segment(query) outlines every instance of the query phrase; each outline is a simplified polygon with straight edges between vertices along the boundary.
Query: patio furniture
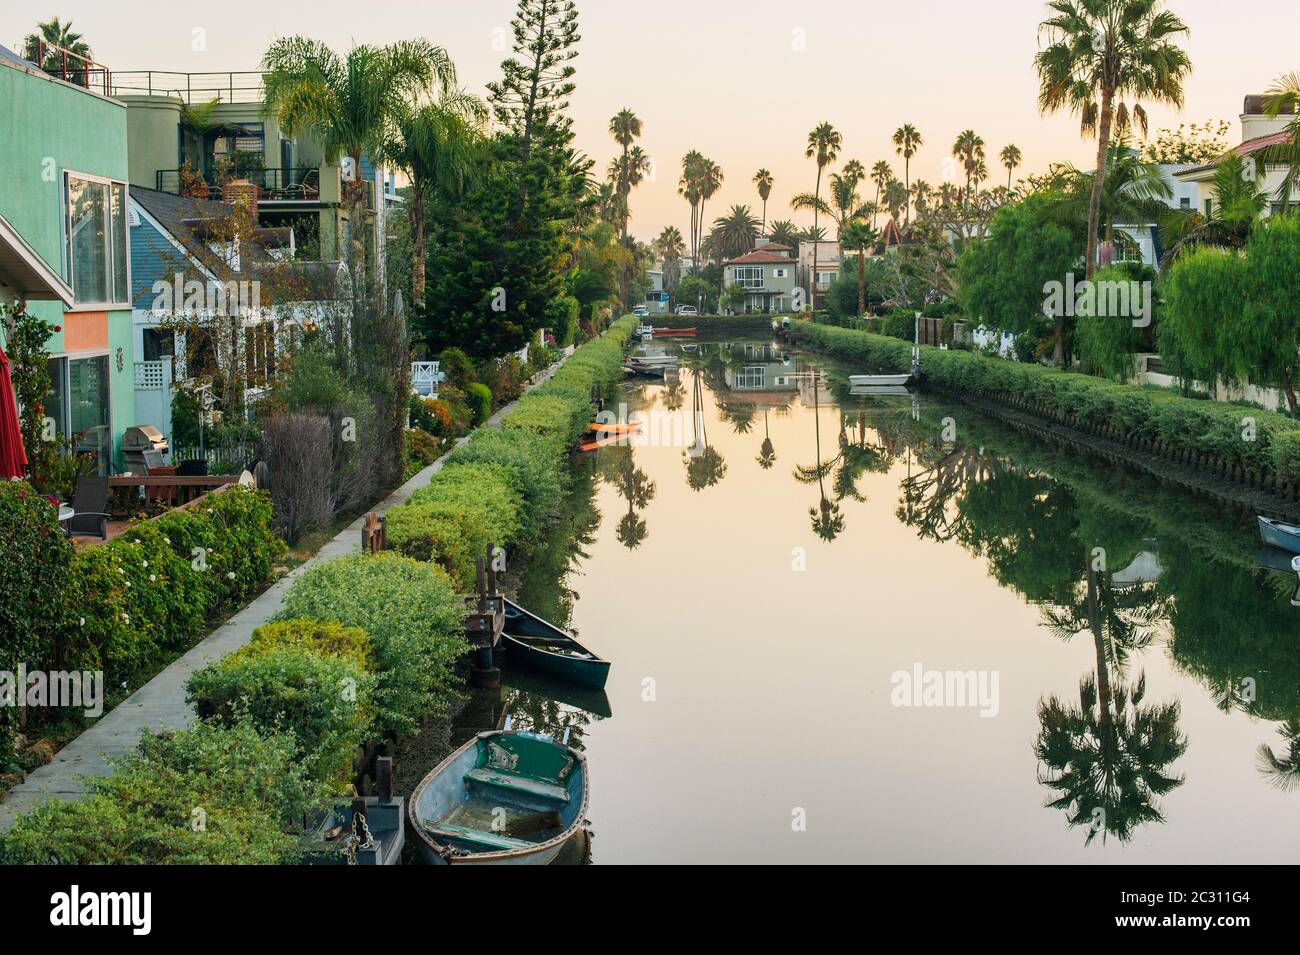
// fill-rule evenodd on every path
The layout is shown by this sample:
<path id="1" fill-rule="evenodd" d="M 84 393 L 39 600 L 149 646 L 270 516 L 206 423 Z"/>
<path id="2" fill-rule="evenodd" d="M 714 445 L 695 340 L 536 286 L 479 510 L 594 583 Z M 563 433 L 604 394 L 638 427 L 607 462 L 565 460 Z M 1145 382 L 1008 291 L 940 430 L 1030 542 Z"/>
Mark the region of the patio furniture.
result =
<path id="1" fill-rule="evenodd" d="M 58 523 L 63 524 L 74 516 L 76 512 L 72 506 L 61 503 L 57 505 L 58 511 Z"/>
<path id="2" fill-rule="evenodd" d="M 305 173 L 300 182 L 290 185 L 283 190 L 284 198 L 295 200 L 313 200 L 319 197 L 319 171 L 314 168 Z"/>
<path id="3" fill-rule="evenodd" d="M 169 476 L 175 476 L 178 470 L 176 466 L 164 466 L 162 453 L 157 451 L 143 451 L 145 474 L 150 477 Z M 146 503 L 162 503 L 169 507 L 174 505 L 176 497 L 176 486 L 150 483 L 145 486 Z"/>
<path id="4" fill-rule="evenodd" d="M 67 529 L 70 536 L 93 536 L 107 540 L 107 523 L 110 516 L 107 512 L 109 477 L 93 476 L 80 476 L 77 481 L 72 506 L 75 513 L 67 522 Z"/>

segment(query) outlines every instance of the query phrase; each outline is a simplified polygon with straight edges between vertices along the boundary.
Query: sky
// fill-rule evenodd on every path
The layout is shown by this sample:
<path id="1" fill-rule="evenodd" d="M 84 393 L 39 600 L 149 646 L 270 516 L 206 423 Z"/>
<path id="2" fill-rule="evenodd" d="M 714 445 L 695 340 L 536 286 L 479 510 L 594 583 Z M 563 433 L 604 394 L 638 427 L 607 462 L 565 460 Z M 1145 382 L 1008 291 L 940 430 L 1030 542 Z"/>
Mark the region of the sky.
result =
<path id="1" fill-rule="evenodd" d="M 956 0 L 822 0 L 808 5 L 782 0 L 729 4 L 711 0 L 578 0 L 581 40 L 571 107 L 578 148 L 594 159 L 600 175 L 618 149 L 608 133 L 609 118 L 626 106 L 643 120 L 642 146 L 655 162 L 652 177 L 631 196 L 631 232 L 648 242 L 670 223 L 687 235 L 688 207 L 676 191 L 682 154 L 696 148 L 722 166 L 726 181 L 705 212 L 709 220 L 742 202 L 761 218 L 761 204 L 751 180 L 761 166 L 775 177 L 767 218 L 811 219 L 790 210 L 790 198 L 815 186 L 816 164 L 803 156 L 808 130 L 827 120 L 844 135 L 839 164 L 856 157 L 868 167 L 884 158 L 902 179 L 904 166 L 891 143 L 892 132 L 907 121 L 918 128 L 926 142 L 911 162 L 911 176 L 938 186 L 953 167 L 947 160 L 957 133 L 971 127 L 985 140 L 993 184 L 1006 175 L 995 159 L 1005 143 L 1016 143 L 1025 158 L 1016 178 L 1062 160 L 1089 166 L 1096 147 L 1080 137 L 1076 116 L 1039 116 L 1033 62 L 1046 9 L 1042 0 L 999 0 L 978 6 Z M 15 47 L 38 19 L 57 14 L 85 35 L 97 59 L 114 71 L 161 70 L 200 72 L 255 69 L 266 47 L 275 37 L 303 33 L 343 51 L 353 43 L 379 44 L 420 35 L 450 51 L 463 86 L 482 95 L 508 53 L 515 0 L 222 0 L 218 3 L 189 0 L 59 0 L 55 3 L 4 0 L 0 7 L 0 44 Z M 1193 65 L 1183 111 L 1153 105 L 1150 130 L 1212 119 L 1228 120 L 1236 143 L 1243 95 L 1266 90 L 1281 73 L 1300 70 L 1295 43 L 1300 14 L 1296 0 L 1260 0 L 1239 6 L 1216 0 L 1169 0 L 1168 4 L 1191 28 L 1185 44 Z"/>

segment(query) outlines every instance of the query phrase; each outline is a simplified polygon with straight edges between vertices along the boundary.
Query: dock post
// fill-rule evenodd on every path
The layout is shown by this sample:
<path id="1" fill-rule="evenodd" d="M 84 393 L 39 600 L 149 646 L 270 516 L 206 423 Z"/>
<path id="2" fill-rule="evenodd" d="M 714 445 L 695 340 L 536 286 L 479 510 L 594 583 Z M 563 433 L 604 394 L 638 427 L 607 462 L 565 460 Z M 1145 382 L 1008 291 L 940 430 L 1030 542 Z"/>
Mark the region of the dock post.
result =
<path id="1" fill-rule="evenodd" d="M 478 634 L 481 643 L 473 652 L 470 679 L 471 685 L 480 688 L 498 688 L 501 682 L 501 672 L 494 664 L 493 653 L 498 632 L 487 622 L 496 619 L 489 596 L 489 574 L 494 584 L 495 575 L 490 568 L 490 558 L 479 557 L 476 562 L 477 616 L 479 628 L 486 626 L 487 630 Z"/>
<path id="2" fill-rule="evenodd" d="M 387 803 L 392 801 L 393 781 L 393 762 L 391 757 L 387 756 L 376 757 L 377 793 L 379 803 Z"/>

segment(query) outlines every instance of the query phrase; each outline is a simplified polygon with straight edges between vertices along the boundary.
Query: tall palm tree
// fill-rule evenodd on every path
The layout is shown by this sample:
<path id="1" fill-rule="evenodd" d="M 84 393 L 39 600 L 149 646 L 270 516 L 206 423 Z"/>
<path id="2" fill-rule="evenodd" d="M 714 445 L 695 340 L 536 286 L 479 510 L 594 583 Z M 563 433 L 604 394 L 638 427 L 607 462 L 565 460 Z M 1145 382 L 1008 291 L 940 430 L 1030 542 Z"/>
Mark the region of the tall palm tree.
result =
<path id="1" fill-rule="evenodd" d="M 904 184 L 910 200 L 910 159 L 924 143 L 921 135 L 911 123 L 905 124 L 895 131 L 893 138 L 897 153 L 903 156 L 905 163 L 905 177 Z M 909 203 L 905 221 L 910 223 L 910 205 Z"/>
<path id="2" fill-rule="evenodd" d="M 1022 156 L 1020 149 L 1015 144 L 1008 144 L 999 152 L 999 159 L 1008 172 L 1007 189 L 1011 190 L 1013 170 L 1021 164 Z"/>
<path id="3" fill-rule="evenodd" d="M 1051 0 L 1048 5 L 1055 14 L 1040 24 L 1040 32 L 1046 32 L 1052 41 L 1034 57 L 1040 80 L 1039 107 L 1044 114 L 1065 108 L 1080 114 L 1082 134 L 1097 135 L 1096 170 L 1089 209 L 1085 272 L 1090 279 L 1097 265 L 1098 225 L 1106 162 L 1112 131 L 1123 133 L 1135 122 L 1145 136 L 1148 121 L 1142 100 L 1163 102 L 1182 107 L 1184 79 L 1191 69 L 1187 53 L 1172 40 L 1188 33 L 1188 28 L 1175 14 L 1161 8 L 1160 0 Z M 1058 363 L 1062 360 L 1064 343 L 1058 339 L 1055 351 Z"/>
<path id="4" fill-rule="evenodd" d="M 829 201 L 820 198 L 811 193 L 799 193 L 791 201 L 792 208 L 830 216 L 836 224 L 837 237 L 847 223 L 852 219 L 863 214 L 864 206 L 855 188 L 854 179 L 834 172 L 830 178 Z"/>
<path id="5" fill-rule="evenodd" d="M 847 223 L 841 231 L 840 236 L 841 245 L 844 250 L 856 253 L 858 260 L 858 317 L 865 315 L 865 263 L 869 250 L 873 248 L 878 238 L 877 232 L 869 223 L 862 219 L 856 219 Z"/>
<path id="6" fill-rule="evenodd" d="M 721 261 L 741 256 L 753 249 L 759 232 L 759 224 L 747 205 L 735 204 L 727 215 L 715 220 L 712 234 L 714 251 Z"/>
<path id="7" fill-rule="evenodd" d="M 875 163 L 871 170 L 870 178 L 876 186 L 876 192 L 875 205 L 880 209 L 880 202 L 883 191 L 887 183 L 893 180 L 894 176 L 888 162 L 881 160 Z M 873 215 L 873 226 L 876 220 Z"/>
<path id="8" fill-rule="evenodd" d="M 447 51 L 422 39 L 401 41 L 382 47 L 354 45 L 343 59 L 321 42 L 298 36 L 274 40 L 262 59 L 265 109 L 288 135 L 308 131 L 322 147 L 327 161 L 336 162 L 341 155 L 351 158 L 355 177 L 344 185 L 350 225 L 351 267 L 354 295 L 352 342 L 360 341 L 360 301 L 364 300 L 366 277 L 366 185 L 360 174 L 362 156 L 379 154 L 392 136 L 396 120 L 406 103 L 436 89 L 445 94 L 455 89 L 456 71 Z"/>
<path id="9" fill-rule="evenodd" d="M 705 158 L 702 162 L 700 170 L 700 206 L 701 228 L 703 221 L 705 204 L 719 191 L 724 180 L 723 170 L 713 160 Z"/>
<path id="10" fill-rule="evenodd" d="M 1284 212 L 1290 208 L 1293 193 L 1300 182 L 1300 73 L 1293 72 L 1279 78 L 1268 92 L 1264 107 L 1270 115 L 1276 116 L 1285 111 L 1295 116 L 1284 129 L 1290 136 L 1290 141 L 1273 145 L 1262 151 L 1261 158 L 1266 166 L 1270 163 L 1284 164 L 1288 170 L 1279 186 L 1276 197 Z"/>
<path id="11" fill-rule="evenodd" d="M 776 460 L 776 452 L 770 436 L 768 416 L 768 409 L 764 407 L 764 438 L 760 445 L 760 453 L 756 459 L 762 469 L 770 471 Z"/>
<path id="12" fill-rule="evenodd" d="M 1145 161 L 1130 145 L 1126 136 L 1121 135 L 1113 140 L 1107 154 L 1105 177 L 1099 211 L 1099 226 L 1107 246 L 1113 248 L 1116 222 L 1140 225 L 1157 220 L 1168 208 L 1167 201 L 1173 197 L 1173 191 L 1157 164 Z M 1062 209 L 1076 221 L 1086 217 L 1093 189 L 1094 173 L 1075 170 L 1066 167 L 1063 171 L 1068 186 L 1062 200 Z"/>
<path id="13" fill-rule="evenodd" d="M 680 261 L 687 249 L 680 231 L 674 226 L 666 226 L 655 241 L 656 250 L 663 262 L 665 290 L 674 295 L 680 275 Z"/>
<path id="14" fill-rule="evenodd" d="M 487 107 L 477 96 L 458 91 L 445 94 L 437 102 L 403 103 L 395 113 L 391 137 L 383 144 L 378 157 L 404 172 L 411 183 L 408 205 L 412 235 L 411 294 L 416 301 L 422 300 L 425 293 L 427 241 L 426 201 L 434 197 L 453 200 L 462 196 L 482 162 L 482 139 L 487 118 Z"/>
<path id="15" fill-rule="evenodd" d="M 44 60 L 40 61 L 42 43 L 47 47 L 52 45 L 86 60 L 92 60 L 92 51 L 81 34 L 72 30 L 72 21 L 63 24 L 58 17 L 52 17 L 49 21 L 37 23 L 37 33 L 29 34 L 23 41 L 23 57 L 46 71 L 83 86 L 88 85 L 89 78 L 84 69 L 78 69 L 76 63 L 65 64 L 63 54 L 57 50 L 46 49 Z"/>
<path id="16" fill-rule="evenodd" d="M 934 195 L 933 187 L 927 181 L 918 179 L 911 187 L 912 201 L 918 212 L 918 216 L 924 215 L 928 209 L 930 200 Z"/>
<path id="17" fill-rule="evenodd" d="M 952 156 L 961 161 L 966 177 L 966 184 L 963 202 L 963 208 L 969 208 L 972 180 L 980 165 L 984 160 L 985 156 L 983 139 L 970 128 L 961 132 L 956 139 L 952 148 Z"/>
<path id="18" fill-rule="evenodd" d="M 814 197 L 820 202 L 820 184 L 825 167 L 835 161 L 842 146 L 842 135 L 828 122 L 822 122 L 809 133 L 805 153 L 806 158 L 814 158 L 817 165 L 817 173 Z M 816 305 L 815 295 L 818 254 L 818 245 L 814 241 L 813 250 L 813 266 L 809 281 L 809 293 L 810 311 L 815 313 Z M 818 228 L 818 219 L 819 209 L 814 205 L 814 231 Z"/>
<path id="19" fill-rule="evenodd" d="M 792 249 L 797 249 L 799 238 L 799 231 L 797 225 L 791 220 L 775 220 L 768 234 L 770 242 L 780 244 Z"/>
<path id="20" fill-rule="evenodd" d="M 758 193 L 763 204 L 762 221 L 762 232 L 765 236 L 767 231 L 766 222 L 766 206 L 769 199 L 774 181 L 772 174 L 765 168 L 761 168 L 755 175 L 752 180 L 757 189 Z"/>
<path id="21" fill-rule="evenodd" d="M 678 193 L 689 202 L 691 215 L 689 229 L 689 239 L 693 262 L 698 270 L 699 264 L 701 181 L 702 164 L 705 160 L 702 154 L 695 150 L 691 150 L 682 158 L 682 173 L 678 185 Z"/>
<path id="22" fill-rule="evenodd" d="M 632 182 L 634 171 L 641 173 L 635 179 L 639 183 L 648 165 L 648 158 L 642 154 L 634 163 L 630 157 L 630 147 L 642 133 L 642 121 L 630 110 L 624 107 L 609 121 L 609 131 L 622 150 L 621 161 L 613 165 L 613 169 L 617 170 L 616 184 L 624 207 L 620 233 L 622 239 L 626 241 L 629 215 L 627 211 L 628 199 L 631 189 L 636 184 Z"/>
<path id="23" fill-rule="evenodd" d="M 904 184 L 896 180 L 891 180 L 886 186 L 882 202 L 885 208 L 889 213 L 891 219 L 897 222 L 901 213 L 907 205 L 909 197 L 908 191 Z"/>

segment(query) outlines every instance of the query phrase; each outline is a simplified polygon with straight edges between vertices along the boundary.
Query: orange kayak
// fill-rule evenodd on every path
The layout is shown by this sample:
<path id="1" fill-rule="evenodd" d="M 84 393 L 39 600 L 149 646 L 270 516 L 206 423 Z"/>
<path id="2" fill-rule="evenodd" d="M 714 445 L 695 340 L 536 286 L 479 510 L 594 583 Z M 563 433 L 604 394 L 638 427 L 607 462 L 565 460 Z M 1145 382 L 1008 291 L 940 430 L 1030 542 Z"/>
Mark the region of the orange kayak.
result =
<path id="1" fill-rule="evenodd" d="M 593 451 L 605 446 L 616 444 L 625 439 L 626 435 L 622 434 L 613 434 L 607 436 L 594 439 L 583 443 L 578 446 L 578 451 Z"/>
<path id="2" fill-rule="evenodd" d="M 592 423 L 587 430 L 599 434 L 630 434 L 638 430 L 640 426 L 639 423 L 614 423 L 608 424 Z"/>

